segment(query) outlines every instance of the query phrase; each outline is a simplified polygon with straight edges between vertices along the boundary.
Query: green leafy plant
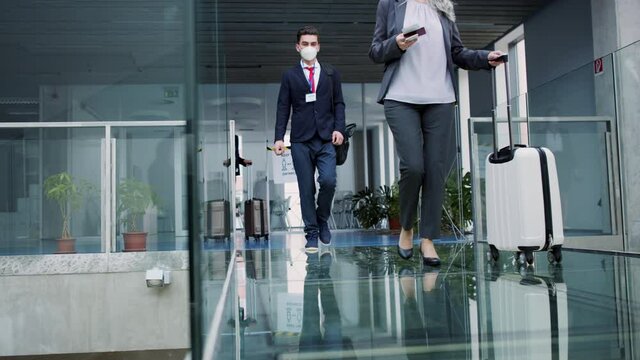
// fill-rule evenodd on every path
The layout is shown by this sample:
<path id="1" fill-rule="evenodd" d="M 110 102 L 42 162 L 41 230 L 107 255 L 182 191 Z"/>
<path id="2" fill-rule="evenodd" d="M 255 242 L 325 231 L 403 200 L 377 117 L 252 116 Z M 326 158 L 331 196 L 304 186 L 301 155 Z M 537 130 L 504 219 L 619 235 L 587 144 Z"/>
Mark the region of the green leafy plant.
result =
<path id="1" fill-rule="evenodd" d="M 388 185 L 383 185 L 374 190 L 368 187 L 354 195 L 352 200 L 355 208 L 354 213 L 360 224 L 365 228 L 371 228 L 376 226 L 382 219 L 399 219 L 399 188 L 396 181 L 390 188 Z"/>
<path id="2" fill-rule="evenodd" d="M 70 228 L 70 221 L 72 212 L 80 208 L 82 204 L 83 194 L 87 192 L 90 188 L 89 184 L 85 182 L 77 184 L 69 173 L 65 172 L 61 172 L 45 178 L 44 187 L 45 196 L 49 199 L 57 202 L 62 218 L 62 230 L 61 239 L 71 239 Z"/>
<path id="3" fill-rule="evenodd" d="M 118 189 L 118 204 L 117 208 L 118 216 L 122 222 L 127 232 L 138 232 L 138 219 L 144 216 L 148 208 L 158 204 L 157 196 L 150 185 L 133 178 L 128 178 L 119 184 Z"/>
<path id="4" fill-rule="evenodd" d="M 386 215 L 386 210 L 381 196 L 377 192 L 370 188 L 367 187 L 363 190 L 362 190 L 353 196 L 352 202 L 354 203 L 354 215 L 358 220 L 362 227 L 367 228 L 375 227 Z"/>
<path id="5" fill-rule="evenodd" d="M 388 217 L 393 220 L 394 218 L 399 219 L 400 214 L 399 197 L 399 185 L 397 179 L 392 185 L 390 189 L 390 195 L 388 199 Z"/>
<path id="6" fill-rule="evenodd" d="M 377 190 L 375 195 L 379 197 L 380 204 L 382 208 L 381 210 L 383 218 L 388 218 L 392 200 L 392 192 L 390 187 L 386 185 L 381 185 Z"/>
<path id="7" fill-rule="evenodd" d="M 469 171 L 463 175 L 461 183 L 461 189 L 458 188 L 457 174 L 453 171 L 447 180 L 446 184 L 443 204 L 445 209 L 450 215 L 455 226 L 462 231 L 470 225 L 472 217 L 472 204 L 471 175 Z M 443 211 L 441 223 L 442 231 L 451 231 L 451 222 L 445 211 Z"/>

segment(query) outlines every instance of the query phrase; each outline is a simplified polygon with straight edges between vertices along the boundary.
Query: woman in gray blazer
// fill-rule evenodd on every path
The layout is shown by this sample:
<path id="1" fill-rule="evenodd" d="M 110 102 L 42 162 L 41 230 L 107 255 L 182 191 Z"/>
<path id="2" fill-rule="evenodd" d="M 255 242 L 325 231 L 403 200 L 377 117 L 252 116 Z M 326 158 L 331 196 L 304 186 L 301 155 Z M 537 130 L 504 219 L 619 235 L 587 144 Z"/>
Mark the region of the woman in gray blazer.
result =
<path id="1" fill-rule="evenodd" d="M 413 251 L 413 223 L 416 216 L 418 201 L 421 194 L 420 226 L 421 250 L 424 265 L 439 266 L 440 260 L 431 240 L 440 237 L 440 223 L 445 181 L 455 159 L 454 106 L 456 99 L 454 64 L 464 69 L 489 69 L 500 64 L 499 58 L 502 54 L 497 51 L 470 50 L 463 47 L 455 21 L 452 2 L 448 0 L 379 0 L 375 29 L 369 55 L 374 62 L 386 64 L 377 101 L 384 105 L 385 116 L 394 137 L 400 164 L 400 220 L 402 227 L 397 251 L 403 259 L 411 258 Z M 416 35 L 404 37 L 409 30 L 423 27 L 425 31 L 418 31 Z"/>

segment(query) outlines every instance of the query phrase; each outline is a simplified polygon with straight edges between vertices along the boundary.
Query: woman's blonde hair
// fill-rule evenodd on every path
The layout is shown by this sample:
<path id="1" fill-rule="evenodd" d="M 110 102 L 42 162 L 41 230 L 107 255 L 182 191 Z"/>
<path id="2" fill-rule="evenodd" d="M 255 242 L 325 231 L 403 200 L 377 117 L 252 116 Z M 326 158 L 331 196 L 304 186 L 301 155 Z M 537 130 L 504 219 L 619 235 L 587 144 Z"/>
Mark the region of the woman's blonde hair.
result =
<path id="1" fill-rule="evenodd" d="M 454 5 L 452 1 L 450 0 L 430 0 L 431 4 L 438 10 L 440 11 L 448 17 L 451 21 L 455 21 L 456 17 L 454 11 Z"/>

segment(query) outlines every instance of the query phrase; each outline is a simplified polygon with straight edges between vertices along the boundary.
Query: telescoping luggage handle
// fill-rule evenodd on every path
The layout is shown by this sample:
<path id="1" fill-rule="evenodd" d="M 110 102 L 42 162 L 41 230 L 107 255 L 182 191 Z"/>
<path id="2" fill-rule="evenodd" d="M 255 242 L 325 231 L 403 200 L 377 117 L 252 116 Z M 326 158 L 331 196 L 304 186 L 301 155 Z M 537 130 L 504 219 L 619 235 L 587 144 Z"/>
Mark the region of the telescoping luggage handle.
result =
<path id="1" fill-rule="evenodd" d="M 252 165 L 247 165 L 246 168 L 246 179 L 243 180 L 246 181 L 247 187 L 247 198 L 248 200 L 252 200 L 254 196 L 254 191 L 253 186 L 254 186 L 253 182 L 252 171 Z"/>
<path id="2" fill-rule="evenodd" d="M 503 67 L 504 65 L 506 88 L 507 117 L 509 138 L 509 149 L 511 153 L 514 147 L 512 131 L 511 97 L 509 76 L 508 55 L 504 54 L 497 60 L 501 60 L 504 62 Z M 499 150 L 498 148 L 497 131 L 497 93 L 495 68 L 492 68 L 492 117 L 493 139 L 493 156 L 497 158 Z"/>

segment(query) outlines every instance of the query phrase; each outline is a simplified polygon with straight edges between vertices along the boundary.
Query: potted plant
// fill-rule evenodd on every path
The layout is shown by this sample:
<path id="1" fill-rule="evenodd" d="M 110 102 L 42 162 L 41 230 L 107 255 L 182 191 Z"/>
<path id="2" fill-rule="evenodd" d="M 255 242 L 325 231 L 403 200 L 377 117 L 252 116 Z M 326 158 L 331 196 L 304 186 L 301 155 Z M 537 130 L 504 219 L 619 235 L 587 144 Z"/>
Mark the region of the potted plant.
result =
<path id="1" fill-rule="evenodd" d="M 363 190 L 362 190 L 353 196 L 352 202 L 354 203 L 354 214 L 360 224 L 364 228 L 371 228 L 376 226 L 386 215 L 386 211 L 381 196 L 374 190 L 367 187 Z"/>
<path id="2" fill-rule="evenodd" d="M 148 209 L 157 204 L 157 197 L 150 185 L 133 178 L 128 178 L 119 184 L 118 189 L 118 204 L 117 208 L 118 216 L 124 227 L 123 237 L 124 241 L 124 252 L 137 251 L 146 251 L 147 232 L 140 231 L 139 222 L 145 214 Z"/>
<path id="3" fill-rule="evenodd" d="M 400 230 L 401 226 L 399 216 L 400 216 L 399 195 L 399 187 L 397 179 L 391 187 L 385 186 L 380 186 L 380 192 L 384 200 L 386 211 L 386 215 L 388 219 L 389 227 L 390 230 Z"/>
<path id="4" fill-rule="evenodd" d="M 86 187 L 75 183 L 71 175 L 66 172 L 61 172 L 45 178 L 44 187 L 45 196 L 49 199 L 57 202 L 62 218 L 62 232 L 57 244 L 57 253 L 75 253 L 75 240 L 70 233 L 70 221 L 72 212 L 80 208 L 82 201 L 83 193 Z"/>

